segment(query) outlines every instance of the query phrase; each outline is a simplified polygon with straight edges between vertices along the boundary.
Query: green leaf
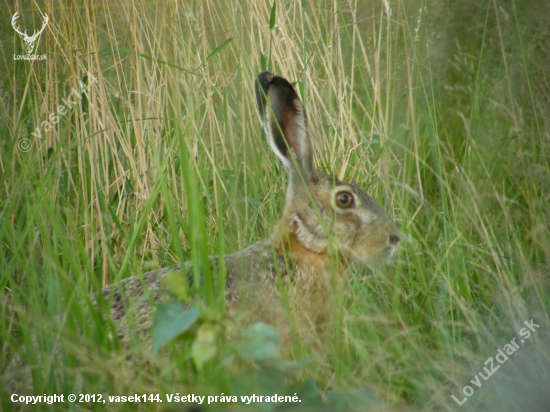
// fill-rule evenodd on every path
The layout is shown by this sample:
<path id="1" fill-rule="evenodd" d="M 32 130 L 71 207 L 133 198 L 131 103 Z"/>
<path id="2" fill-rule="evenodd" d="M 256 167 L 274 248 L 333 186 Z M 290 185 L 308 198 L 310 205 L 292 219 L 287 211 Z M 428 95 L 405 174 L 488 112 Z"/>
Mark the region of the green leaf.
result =
<path id="1" fill-rule="evenodd" d="M 276 329 L 269 325 L 265 323 L 261 322 L 257 322 L 244 330 L 241 334 L 244 338 L 253 339 L 260 339 L 268 341 L 272 341 L 277 343 L 281 342 L 280 341 L 279 335 Z"/>
<path id="2" fill-rule="evenodd" d="M 304 82 L 300 81 L 296 82 L 300 95 L 302 101 L 305 102 L 305 97 L 306 99 L 305 93 L 305 89 L 306 87 Z"/>
<path id="3" fill-rule="evenodd" d="M 273 30 L 276 20 L 276 1 L 274 1 L 273 4 L 271 11 L 270 20 L 269 27 L 270 25 L 270 30 Z"/>
<path id="4" fill-rule="evenodd" d="M 405 133 L 408 131 L 410 131 L 410 128 L 404 124 L 401 124 L 397 126 L 397 127 L 392 133 L 390 137 L 392 141 L 393 140 L 397 139 L 400 137 Z"/>
<path id="5" fill-rule="evenodd" d="M 182 71 L 193 75 L 198 76 L 198 74 L 193 71 L 158 59 L 152 56 L 147 55 L 136 51 L 134 53 L 138 56 L 155 62 L 159 64 L 165 65 Z M 131 53 L 133 52 L 130 48 L 126 47 L 118 46 L 110 46 L 103 49 L 99 52 L 100 56 L 106 56 L 104 55 L 114 54 L 115 50 L 121 53 Z"/>
<path id="6" fill-rule="evenodd" d="M 267 324 L 259 322 L 251 326 L 241 333 L 244 341 L 236 345 L 235 348 L 240 357 L 246 360 L 276 360 L 280 359 L 279 350 L 280 339 L 276 330 Z"/>
<path id="7" fill-rule="evenodd" d="M 154 317 L 152 331 L 153 347 L 153 351 L 156 352 L 167 342 L 175 338 L 186 331 L 196 322 L 199 317 L 199 310 L 195 307 L 186 309 L 181 302 L 171 301 L 173 302 L 165 302 L 158 305 Z"/>
<path id="8" fill-rule="evenodd" d="M 305 381 L 297 392 L 295 389 L 290 388 L 289 395 L 296 393 L 298 398 L 300 401 L 298 410 L 321 412 L 335 412 L 332 405 L 325 404 L 321 398 L 321 393 L 316 382 L 309 378 L 306 382 Z M 275 412 L 297 411 L 295 404 L 289 403 L 280 405 L 276 408 Z"/>
<path id="9" fill-rule="evenodd" d="M 163 282 L 166 286 L 168 291 L 170 292 L 181 301 L 189 301 L 190 297 L 189 285 L 187 283 L 185 277 L 183 277 L 179 271 L 171 271 L 163 278 Z"/>
<path id="10" fill-rule="evenodd" d="M 206 58 L 203 64 L 203 65 L 209 61 L 213 58 L 225 48 L 233 39 L 233 37 L 228 39 L 223 42 L 212 51 Z"/>
<path id="11" fill-rule="evenodd" d="M 371 139 L 373 140 L 368 140 L 361 142 L 361 146 L 367 146 L 373 144 L 379 144 L 379 140 L 375 139 Z"/>
<path id="12" fill-rule="evenodd" d="M 205 323 L 198 330 L 197 336 L 192 345 L 191 351 L 193 362 L 200 371 L 204 364 L 215 356 L 217 352 L 216 340 L 218 328 L 214 324 Z"/>
<path id="13" fill-rule="evenodd" d="M 261 70 L 260 71 L 262 72 L 267 70 L 267 61 L 263 53 L 260 53 L 260 66 Z"/>
<path id="14" fill-rule="evenodd" d="M 121 46 L 109 46 L 104 48 L 99 51 L 99 55 L 103 57 L 109 55 L 114 54 L 115 50 L 116 51 L 123 53 L 131 53 L 132 51 L 130 48 Z"/>
<path id="15" fill-rule="evenodd" d="M 300 398 L 300 399 L 307 398 L 312 398 L 317 397 L 320 395 L 320 391 L 317 384 L 314 380 L 310 379 L 309 379 L 305 382 L 304 382 L 298 393 Z"/>
<path id="16" fill-rule="evenodd" d="M 250 197 L 242 197 L 244 198 L 239 198 L 234 202 L 237 203 L 248 203 L 254 206 L 259 207 L 262 205 L 262 202 L 258 200 L 254 199 Z"/>
<path id="17" fill-rule="evenodd" d="M 379 402 L 371 391 L 365 388 L 354 388 L 330 392 L 327 397 L 333 403 L 337 410 L 345 411 L 347 412 L 357 410 L 363 411 L 368 406 L 375 406 L 381 404 Z"/>
<path id="18" fill-rule="evenodd" d="M 276 360 L 280 358 L 277 346 L 272 342 L 252 341 L 248 341 L 234 346 L 238 353 L 243 359 L 248 360 Z"/>
<path id="19" fill-rule="evenodd" d="M 289 387 L 288 382 L 288 375 L 274 368 L 260 366 L 258 371 L 244 371 L 235 375 L 231 378 L 229 383 L 231 394 L 237 396 L 240 400 L 240 396 L 247 396 L 254 394 L 259 396 L 288 395 L 292 396 L 296 391 Z M 281 404 L 277 402 L 261 402 L 243 406 L 242 410 L 246 410 L 258 412 L 271 412 L 279 409 L 278 406 L 285 406 L 285 403 Z M 294 411 L 303 409 L 296 409 L 297 404 L 291 404 Z"/>

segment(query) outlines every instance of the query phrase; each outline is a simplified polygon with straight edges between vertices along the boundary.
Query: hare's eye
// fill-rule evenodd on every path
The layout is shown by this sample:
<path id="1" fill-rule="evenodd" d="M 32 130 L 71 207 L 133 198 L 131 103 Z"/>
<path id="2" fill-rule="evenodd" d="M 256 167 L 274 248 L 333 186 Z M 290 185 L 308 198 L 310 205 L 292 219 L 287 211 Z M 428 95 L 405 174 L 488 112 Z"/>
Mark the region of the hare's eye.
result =
<path id="1" fill-rule="evenodd" d="M 345 209 L 352 207 L 354 203 L 354 199 L 352 194 L 347 191 L 337 192 L 335 201 L 336 205 L 340 208 Z"/>

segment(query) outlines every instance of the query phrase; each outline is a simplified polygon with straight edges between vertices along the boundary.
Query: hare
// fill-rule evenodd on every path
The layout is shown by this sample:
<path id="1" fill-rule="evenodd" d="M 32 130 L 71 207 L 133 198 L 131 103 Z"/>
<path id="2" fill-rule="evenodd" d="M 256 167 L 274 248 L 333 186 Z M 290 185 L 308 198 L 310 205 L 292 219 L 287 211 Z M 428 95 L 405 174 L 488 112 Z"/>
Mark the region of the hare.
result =
<path id="1" fill-rule="evenodd" d="M 354 184 L 342 182 L 316 169 L 313 163 L 313 151 L 305 108 L 290 82 L 269 72 L 261 72 L 255 81 L 255 92 L 261 121 L 271 148 L 277 156 L 290 171 L 284 211 L 270 238 L 223 257 L 226 270 L 226 294 L 229 310 L 249 309 L 258 320 L 285 323 L 284 314 L 277 308 L 280 280 L 289 287 L 290 297 L 297 299 L 296 310 L 304 325 L 309 325 L 314 332 L 329 322 L 334 284 L 333 279 L 341 279 L 348 266 L 354 262 L 370 262 L 387 258 L 393 254 L 400 239 L 397 227 L 371 197 Z M 136 276 L 105 288 L 102 294 L 113 302 L 111 316 L 116 322 L 125 323 L 126 312 L 130 307 L 138 318 L 135 324 L 147 328 L 151 322 L 150 294 L 157 303 L 163 293 L 162 278 L 172 271 L 192 279 L 192 263 L 186 263 L 146 273 L 141 277 Z M 216 274 L 219 257 L 210 257 L 210 263 Z"/>
<path id="2" fill-rule="evenodd" d="M 229 311 L 249 312 L 255 320 L 263 320 L 278 328 L 284 343 L 288 335 L 288 317 L 281 304 L 280 294 L 282 285 L 294 310 L 291 322 L 295 319 L 306 344 L 316 344 L 323 340 L 332 315 L 334 289 L 352 262 L 371 262 L 387 258 L 393 254 L 400 239 L 398 229 L 377 204 L 355 184 L 342 182 L 315 169 L 313 162 L 313 151 L 305 109 L 296 92 L 287 80 L 267 72 L 259 73 L 255 83 L 257 103 L 262 124 L 271 148 L 290 171 L 284 211 L 270 238 L 223 257 L 226 270 L 226 295 Z M 93 300 L 106 299 L 110 304 L 110 314 L 121 340 L 127 343 L 131 331 L 146 341 L 149 334 L 145 332 L 152 324 L 152 302 L 160 302 L 167 293 L 162 281 L 170 273 L 186 276 L 192 284 L 192 261 L 132 277 L 106 287 Z M 3 379 L 5 387 L 15 388 L 19 382 L 26 382 L 32 387 L 31 371 L 19 357 L 15 357 Z M 219 256 L 208 259 L 214 273 L 218 273 Z"/>

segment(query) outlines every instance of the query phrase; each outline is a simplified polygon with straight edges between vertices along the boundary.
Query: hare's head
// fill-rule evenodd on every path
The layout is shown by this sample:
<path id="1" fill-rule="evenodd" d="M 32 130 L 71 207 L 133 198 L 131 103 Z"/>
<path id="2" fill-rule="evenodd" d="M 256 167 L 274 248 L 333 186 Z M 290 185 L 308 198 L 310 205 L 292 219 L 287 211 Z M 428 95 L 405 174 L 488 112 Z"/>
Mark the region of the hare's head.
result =
<path id="1" fill-rule="evenodd" d="M 256 97 L 262 123 L 272 150 L 290 170 L 289 185 L 287 191 L 286 204 L 282 222 L 289 236 L 293 236 L 302 247 L 314 253 L 323 254 L 328 253 L 331 241 L 342 256 L 349 262 L 358 261 L 367 263 L 392 256 L 399 241 L 399 232 L 396 226 L 370 196 L 365 193 L 355 184 L 342 182 L 316 169 L 313 164 L 313 150 L 309 134 L 305 109 L 295 90 L 287 80 L 267 72 L 259 74 L 256 83 Z"/>

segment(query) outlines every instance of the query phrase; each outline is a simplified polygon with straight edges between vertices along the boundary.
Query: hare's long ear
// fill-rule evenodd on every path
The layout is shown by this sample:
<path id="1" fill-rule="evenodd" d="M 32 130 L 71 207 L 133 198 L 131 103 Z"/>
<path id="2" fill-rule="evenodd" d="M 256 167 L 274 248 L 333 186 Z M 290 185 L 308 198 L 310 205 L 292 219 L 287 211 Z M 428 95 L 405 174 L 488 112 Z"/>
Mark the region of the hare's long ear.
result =
<path id="1" fill-rule="evenodd" d="M 257 103 L 262 123 L 271 147 L 275 153 L 292 172 L 297 171 L 306 181 L 311 174 L 313 163 L 312 148 L 307 129 L 307 116 L 303 105 L 292 85 L 285 79 L 274 75 L 269 72 L 263 72 L 258 75 L 255 85 Z"/>

